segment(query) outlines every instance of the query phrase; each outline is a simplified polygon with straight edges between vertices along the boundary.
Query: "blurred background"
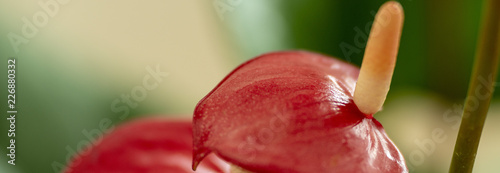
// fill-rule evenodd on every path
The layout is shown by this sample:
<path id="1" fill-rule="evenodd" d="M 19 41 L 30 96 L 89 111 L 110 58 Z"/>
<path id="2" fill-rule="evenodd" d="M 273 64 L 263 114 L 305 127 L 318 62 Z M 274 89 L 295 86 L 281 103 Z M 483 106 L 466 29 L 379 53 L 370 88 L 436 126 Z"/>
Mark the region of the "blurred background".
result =
<path id="1" fill-rule="evenodd" d="M 266 0 L 144 1 L 66 1 L 60 0 L 8 1 L 2 0 L 0 4 L 0 53 L 0 81 L 7 81 L 7 58 L 16 57 L 17 81 L 16 162 L 15 166 L 7 164 L 7 131 L 9 125 L 5 118 L 0 118 L 0 155 L 0 172 L 60 172 L 70 157 L 111 128 L 103 127 L 108 123 L 118 124 L 139 117 L 156 115 L 189 118 L 197 102 L 237 65 L 251 58 L 270 51 L 297 49 L 313 51 L 340 58 L 359 66 L 362 60 L 367 35 L 377 9 L 385 1 L 335 0 Z M 479 27 L 482 5 L 480 1 L 437 1 L 401 0 L 405 13 L 405 21 L 397 64 L 393 79 L 392 87 L 383 111 L 376 115 L 390 136 L 403 153 L 411 172 L 447 172 L 451 159 L 461 113 L 468 85 Z M 499 169 L 500 153 L 500 101 L 496 93 L 487 119 L 475 166 L 475 172 L 494 172 Z M 7 100 L 7 82 L 0 82 L 0 98 Z M 7 104 L 1 104 L 0 112 L 6 112 Z M 435 133 L 443 133 L 440 138 L 435 138 Z"/>

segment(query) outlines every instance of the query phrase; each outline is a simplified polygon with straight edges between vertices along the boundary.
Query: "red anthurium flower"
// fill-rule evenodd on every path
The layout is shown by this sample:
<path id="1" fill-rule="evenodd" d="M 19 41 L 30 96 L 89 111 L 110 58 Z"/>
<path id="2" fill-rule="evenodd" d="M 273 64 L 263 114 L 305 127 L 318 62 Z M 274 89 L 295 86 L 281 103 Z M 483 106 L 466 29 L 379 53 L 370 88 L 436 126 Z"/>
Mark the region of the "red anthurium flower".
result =
<path id="1" fill-rule="evenodd" d="M 253 59 L 241 65 L 232 72 L 204 98 L 200 101 L 195 109 L 193 123 L 194 146 L 193 169 L 210 153 L 214 153 L 237 167 L 253 172 L 302 172 L 306 173 L 337 172 L 408 172 L 403 156 L 386 134 L 382 126 L 372 115 L 380 110 L 388 91 L 398 49 L 403 17 L 401 6 L 395 2 L 389 2 L 384 5 L 378 13 L 367 45 L 366 52 L 361 69 L 336 59 L 322 55 L 303 51 L 293 51 L 269 53 Z"/>
<path id="2" fill-rule="evenodd" d="M 121 125 L 104 137 L 94 145 L 87 150 L 79 154 L 68 166 L 66 173 L 168 173 L 192 173 L 191 167 L 192 149 L 192 129 L 190 121 L 182 120 L 172 120 L 161 118 L 148 118 L 137 120 Z M 200 165 L 200 170 L 196 172 L 210 173 L 217 172 L 229 172 L 229 165 L 214 155 L 207 156 L 207 161 Z"/>
<path id="3" fill-rule="evenodd" d="M 369 115 L 360 112 L 352 99 L 358 73 L 358 68 L 344 62 L 318 54 L 291 51 L 266 54 L 252 60 L 239 67 L 228 76 L 209 94 L 198 105 L 194 114 L 194 161 L 196 165 L 207 153 L 214 152 L 229 162 L 248 170 L 258 172 L 392 172 L 402 172 L 406 170 L 405 163 L 401 154 L 385 133 L 380 123 Z"/>

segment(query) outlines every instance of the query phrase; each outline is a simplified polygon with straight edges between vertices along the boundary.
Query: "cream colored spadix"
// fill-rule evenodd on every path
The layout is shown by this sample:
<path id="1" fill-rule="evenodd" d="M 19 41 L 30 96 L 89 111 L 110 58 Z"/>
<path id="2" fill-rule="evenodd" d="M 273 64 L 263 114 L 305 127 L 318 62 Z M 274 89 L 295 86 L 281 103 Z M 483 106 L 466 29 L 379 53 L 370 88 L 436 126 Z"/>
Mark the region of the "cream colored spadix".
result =
<path id="1" fill-rule="evenodd" d="M 396 61 L 401 33 L 404 17 L 403 10 L 401 6 L 398 2 L 390 1 L 381 6 L 376 16 L 371 29 L 366 48 L 358 79 L 354 93 L 353 100 L 360 110 L 362 112 L 370 116 L 380 110 L 386 98 L 389 89 Z"/>

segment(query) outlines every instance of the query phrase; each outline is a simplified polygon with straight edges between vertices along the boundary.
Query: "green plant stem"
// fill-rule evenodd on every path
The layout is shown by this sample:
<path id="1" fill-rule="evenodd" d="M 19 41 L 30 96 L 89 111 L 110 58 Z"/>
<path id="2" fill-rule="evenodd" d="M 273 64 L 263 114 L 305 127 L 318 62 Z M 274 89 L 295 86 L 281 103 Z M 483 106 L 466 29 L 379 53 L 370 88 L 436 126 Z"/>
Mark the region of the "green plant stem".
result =
<path id="1" fill-rule="evenodd" d="M 483 8 L 484 10 L 481 29 L 477 46 L 473 71 L 470 81 L 467 97 L 460 127 L 450 168 L 450 173 L 465 172 L 472 172 L 473 167 L 482 131 L 490 103 L 494 88 L 495 81 L 497 73 L 498 60 L 500 51 L 500 0 L 486 0 Z"/>

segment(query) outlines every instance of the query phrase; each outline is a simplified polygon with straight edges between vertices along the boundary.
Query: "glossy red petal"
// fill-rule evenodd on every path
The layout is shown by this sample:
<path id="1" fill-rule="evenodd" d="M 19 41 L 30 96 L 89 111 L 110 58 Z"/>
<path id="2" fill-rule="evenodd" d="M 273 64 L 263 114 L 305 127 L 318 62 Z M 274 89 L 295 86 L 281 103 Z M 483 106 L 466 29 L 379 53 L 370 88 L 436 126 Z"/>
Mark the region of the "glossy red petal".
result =
<path id="1" fill-rule="evenodd" d="M 156 173 L 192 173 L 191 167 L 192 149 L 192 123 L 189 121 L 170 120 L 162 118 L 148 118 L 133 121 L 120 126 L 95 144 L 89 149 L 79 154 L 68 166 L 66 173 L 147 173 L 151 172 Z M 229 172 L 229 165 L 214 155 L 210 155 L 206 163 L 201 164 L 198 172 Z"/>
<path id="2" fill-rule="evenodd" d="M 360 112 L 352 99 L 353 92 L 359 71 L 357 67 L 339 60 L 321 55 L 302 51 L 290 51 L 266 54 L 244 63 L 227 76 L 218 86 L 199 102 L 195 110 L 193 124 L 194 146 L 193 165 L 196 166 L 207 154 L 214 152 L 225 160 L 248 170 L 258 172 L 380 172 L 407 172 L 404 159 L 396 147 L 388 137 L 378 121 Z"/>

